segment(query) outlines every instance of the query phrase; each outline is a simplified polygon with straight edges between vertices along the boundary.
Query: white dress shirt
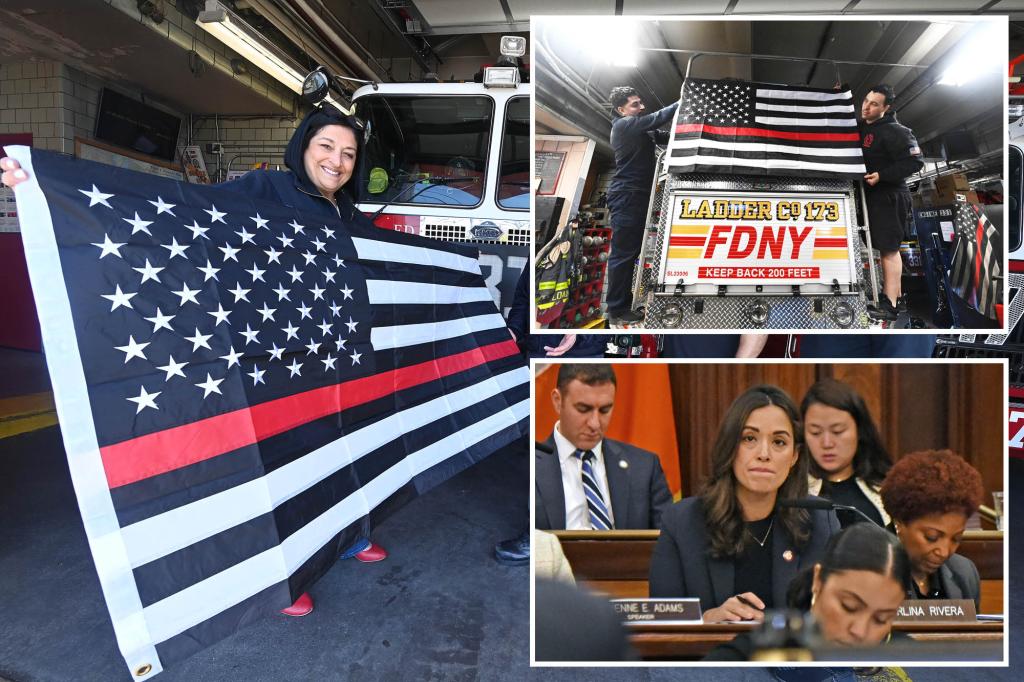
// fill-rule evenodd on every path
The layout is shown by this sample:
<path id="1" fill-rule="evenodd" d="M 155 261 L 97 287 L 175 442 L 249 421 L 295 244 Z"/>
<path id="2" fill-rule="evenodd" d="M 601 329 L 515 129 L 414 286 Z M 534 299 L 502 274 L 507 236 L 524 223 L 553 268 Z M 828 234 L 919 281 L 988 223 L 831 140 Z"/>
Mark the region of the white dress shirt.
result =
<path id="1" fill-rule="evenodd" d="M 590 515 L 582 479 L 582 459 L 573 455 L 578 449 L 559 432 L 560 422 L 556 422 L 553 434 L 560 465 L 565 502 L 566 520 L 565 530 L 591 530 Z M 609 520 L 614 524 L 614 520 L 603 455 L 602 443 L 597 444 L 592 450 L 594 457 L 592 464 L 595 478 L 608 511 Z"/>

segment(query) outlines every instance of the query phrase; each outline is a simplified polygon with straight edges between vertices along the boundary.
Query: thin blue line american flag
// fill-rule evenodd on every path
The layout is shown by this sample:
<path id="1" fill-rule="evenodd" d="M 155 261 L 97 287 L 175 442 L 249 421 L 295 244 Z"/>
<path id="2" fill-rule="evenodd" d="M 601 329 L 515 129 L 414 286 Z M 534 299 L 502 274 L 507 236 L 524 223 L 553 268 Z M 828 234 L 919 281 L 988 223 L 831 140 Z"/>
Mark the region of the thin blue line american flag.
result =
<path id="1" fill-rule="evenodd" d="M 769 85 L 733 80 L 688 79 L 684 83 L 666 161 L 672 173 L 725 173 L 790 176 L 834 176 L 859 180 L 865 172 L 851 91 L 839 91 L 793 86 Z"/>
<path id="2" fill-rule="evenodd" d="M 473 250 L 419 237 L 307 216 L 224 189 L 193 186 L 24 148 L 9 148 L 33 178 L 16 190 L 27 259 L 73 483 L 120 649 L 131 672 L 150 666 L 143 678 L 233 632 L 238 624 L 287 605 L 332 565 L 339 551 L 369 532 L 368 515 L 426 490 L 526 433 L 529 376 L 482 278 Z"/>

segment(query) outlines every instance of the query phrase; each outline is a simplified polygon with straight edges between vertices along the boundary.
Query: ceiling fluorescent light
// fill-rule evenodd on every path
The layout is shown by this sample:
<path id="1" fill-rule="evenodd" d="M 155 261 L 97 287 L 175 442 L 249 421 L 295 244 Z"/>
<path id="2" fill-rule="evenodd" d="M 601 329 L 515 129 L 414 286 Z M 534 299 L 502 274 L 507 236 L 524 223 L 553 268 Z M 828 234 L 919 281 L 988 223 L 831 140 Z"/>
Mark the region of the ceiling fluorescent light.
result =
<path id="1" fill-rule="evenodd" d="M 205 10 L 199 14 L 196 23 L 230 48 L 289 89 L 297 94 L 302 94 L 302 88 L 305 75 L 273 45 L 242 19 L 216 0 L 207 0 Z M 337 106 L 336 102 L 328 96 L 327 101 Z"/>

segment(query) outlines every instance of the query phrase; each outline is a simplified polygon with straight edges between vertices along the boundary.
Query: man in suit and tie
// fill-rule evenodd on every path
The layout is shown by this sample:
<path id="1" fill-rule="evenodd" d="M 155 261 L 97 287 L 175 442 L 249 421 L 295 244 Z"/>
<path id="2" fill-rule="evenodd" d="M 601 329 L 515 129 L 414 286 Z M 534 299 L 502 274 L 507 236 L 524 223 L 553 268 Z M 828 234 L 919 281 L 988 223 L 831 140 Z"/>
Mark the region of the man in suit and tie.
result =
<path id="1" fill-rule="evenodd" d="M 536 447 L 535 525 L 538 530 L 658 529 L 662 512 L 673 502 L 657 455 L 625 443 L 605 438 L 604 434 L 611 420 L 616 390 L 616 377 L 610 364 L 562 364 L 559 369 L 556 387 L 551 394 L 559 419 L 550 438 Z"/>

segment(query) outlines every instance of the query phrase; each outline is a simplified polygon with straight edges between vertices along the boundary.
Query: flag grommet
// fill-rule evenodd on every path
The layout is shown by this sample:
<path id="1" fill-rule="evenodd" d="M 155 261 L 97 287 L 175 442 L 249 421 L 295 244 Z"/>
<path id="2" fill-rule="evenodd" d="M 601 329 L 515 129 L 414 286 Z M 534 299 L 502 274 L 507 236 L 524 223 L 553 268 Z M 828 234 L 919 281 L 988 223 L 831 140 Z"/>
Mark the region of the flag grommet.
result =
<path id="1" fill-rule="evenodd" d="M 135 669 L 134 673 L 136 677 L 142 677 L 148 674 L 152 671 L 152 665 L 148 663 L 139 666 Z"/>

